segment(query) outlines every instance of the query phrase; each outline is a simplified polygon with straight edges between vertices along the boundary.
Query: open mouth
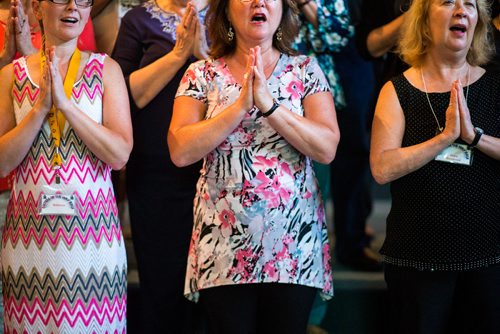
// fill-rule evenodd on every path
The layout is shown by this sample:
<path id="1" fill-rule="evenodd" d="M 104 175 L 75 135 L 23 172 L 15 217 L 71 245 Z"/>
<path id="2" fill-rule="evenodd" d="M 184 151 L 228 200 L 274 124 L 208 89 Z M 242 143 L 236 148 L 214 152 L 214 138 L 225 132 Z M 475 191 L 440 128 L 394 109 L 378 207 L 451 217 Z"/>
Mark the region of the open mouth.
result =
<path id="1" fill-rule="evenodd" d="M 267 21 L 267 17 L 264 14 L 260 13 L 256 13 L 258 14 L 253 15 L 251 19 L 252 22 L 265 22 Z"/>
<path id="2" fill-rule="evenodd" d="M 464 25 L 455 25 L 450 28 L 451 31 L 456 31 L 460 32 L 465 33 L 467 29 L 466 28 Z"/>
<path id="3" fill-rule="evenodd" d="M 68 18 L 62 18 L 61 21 L 67 23 L 76 23 L 79 21 L 75 18 L 70 17 Z"/>

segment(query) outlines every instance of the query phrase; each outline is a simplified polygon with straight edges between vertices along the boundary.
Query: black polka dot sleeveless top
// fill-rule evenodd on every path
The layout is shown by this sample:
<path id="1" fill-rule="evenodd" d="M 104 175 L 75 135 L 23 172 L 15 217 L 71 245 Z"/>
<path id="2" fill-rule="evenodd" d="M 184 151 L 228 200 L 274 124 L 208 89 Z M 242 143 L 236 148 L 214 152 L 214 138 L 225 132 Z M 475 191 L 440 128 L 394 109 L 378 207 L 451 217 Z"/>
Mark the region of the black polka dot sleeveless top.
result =
<path id="1" fill-rule="evenodd" d="M 500 161 L 492 159 L 475 148 L 471 167 L 433 160 L 418 170 L 391 183 L 392 205 L 387 221 L 387 236 L 381 251 L 387 263 L 424 270 L 464 271 L 493 264 L 500 263 Z M 437 125 L 424 92 L 412 86 L 404 76 L 400 75 L 392 80 L 400 103 L 404 112 L 406 125 L 402 146 L 407 147 L 423 142 L 435 136 Z M 487 72 L 478 80 L 470 85 L 467 100 L 473 125 L 482 128 L 486 134 L 500 138 L 500 76 Z M 445 123 L 445 111 L 449 104 L 450 92 L 444 93 L 429 93 L 430 102 L 442 127 Z M 468 90 L 464 86 L 464 95 Z M 459 139 L 457 143 L 465 143 Z"/>

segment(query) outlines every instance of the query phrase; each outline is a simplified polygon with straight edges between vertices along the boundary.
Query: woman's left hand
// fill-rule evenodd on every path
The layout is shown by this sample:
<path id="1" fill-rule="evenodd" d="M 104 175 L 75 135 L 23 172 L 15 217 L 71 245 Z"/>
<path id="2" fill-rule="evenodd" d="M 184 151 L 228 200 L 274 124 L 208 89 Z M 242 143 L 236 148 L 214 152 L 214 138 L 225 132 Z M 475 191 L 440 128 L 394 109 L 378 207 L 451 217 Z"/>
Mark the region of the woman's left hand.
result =
<path id="1" fill-rule="evenodd" d="M 458 103 L 460 119 L 460 138 L 464 141 L 469 144 L 474 140 L 475 134 L 474 127 L 471 121 L 469 109 L 468 108 L 466 99 L 463 92 L 463 86 L 459 81 L 458 86 Z"/>
<path id="2" fill-rule="evenodd" d="M 196 21 L 196 31 L 194 45 L 193 55 L 198 59 L 204 59 L 208 58 L 208 53 L 209 49 L 206 36 L 205 26 L 198 18 Z"/>
<path id="3" fill-rule="evenodd" d="M 273 103 L 273 98 L 269 91 L 267 84 L 267 80 L 265 74 L 261 51 L 260 45 L 256 47 L 249 50 L 253 54 L 255 58 L 255 65 L 253 68 L 254 70 L 253 91 L 254 105 L 262 112 L 266 112 L 272 107 Z"/>
<path id="4" fill-rule="evenodd" d="M 51 80 L 51 90 L 53 105 L 59 110 L 63 113 L 70 108 L 72 104 L 66 95 L 64 90 L 64 86 L 61 75 L 59 69 L 59 60 L 55 54 L 55 48 L 54 46 L 46 50 L 47 62 L 49 69 Z"/>

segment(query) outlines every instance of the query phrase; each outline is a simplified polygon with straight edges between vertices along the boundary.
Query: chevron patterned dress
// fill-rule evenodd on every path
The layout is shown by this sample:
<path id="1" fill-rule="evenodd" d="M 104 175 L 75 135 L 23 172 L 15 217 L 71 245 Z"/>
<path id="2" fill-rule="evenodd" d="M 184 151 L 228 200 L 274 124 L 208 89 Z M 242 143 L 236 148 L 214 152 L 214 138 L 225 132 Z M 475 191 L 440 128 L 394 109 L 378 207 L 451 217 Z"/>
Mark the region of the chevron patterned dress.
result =
<path id="1" fill-rule="evenodd" d="M 13 188 L 7 209 L 7 217 L 2 240 L 2 262 L 3 294 L 5 309 L 5 333 L 126 333 L 126 285 L 127 269 L 125 249 L 110 174 L 111 168 L 96 157 L 82 141 L 67 122 L 62 134 L 60 151 L 63 161 L 60 174 L 63 181 L 74 189 L 77 212 L 76 216 L 39 215 L 38 206 L 43 186 L 54 184 L 55 175 L 51 163 L 55 150 L 46 121 L 28 153 L 16 170 Z M 103 68 L 105 55 L 91 54 L 82 77 L 73 87 L 72 99 L 79 109 L 97 122 L 102 124 Z M 12 93 L 16 119 L 18 124 L 32 107 L 39 93 L 38 87 L 30 78 L 25 57 L 14 62 L 15 81 Z"/>

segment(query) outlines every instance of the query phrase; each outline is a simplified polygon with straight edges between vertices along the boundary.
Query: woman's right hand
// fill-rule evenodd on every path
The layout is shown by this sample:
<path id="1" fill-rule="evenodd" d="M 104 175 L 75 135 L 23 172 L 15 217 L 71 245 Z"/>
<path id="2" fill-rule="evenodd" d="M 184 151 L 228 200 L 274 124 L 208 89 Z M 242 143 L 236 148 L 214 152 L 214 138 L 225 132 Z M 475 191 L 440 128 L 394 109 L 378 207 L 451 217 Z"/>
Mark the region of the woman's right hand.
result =
<path id="1" fill-rule="evenodd" d="M 49 66 L 46 62 L 43 67 L 43 71 L 40 78 L 39 85 L 39 95 L 34 106 L 35 110 L 47 114 L 50 110 L 53 104 L 52 99 L 51 85 L 52 85 Z"/>
<path id="2" fill-rule="evenodd" d="M 454 81 L 452 84 L 450 98 L 450 103 L 446 112 L 446 120 L 445 127 L 442 133 L 444 135 L 452 142 L 456 140 L 460 135 L 461 127 L 460 123 L 459 104 L 458 98 L 460 86 L 458 81 Z"/>
<path id="3" fill-rule="evenodd" d="M 195 6 L 190 3 L 188 3 L 184 14 L 181 20 L 176 29 L 176 43 L 172 52 L 176 54 L 180 57 L 187 60 L 194 52 L 194 48 L 196 36 L 196 29 L 198 22 Z"/>
<path id="4" fill-rule="evenodd" d="M 253 91 L 254 71 L 255 61 L 255 56 L 253 52 L 250 52 L 247 59 L 247 63 L 244 74 L 242 84 L 242 88 L 240 94 L 238 98 L 235 102 L 239 109 L 249 111 L 253 108 L 254 104 Z"/>

